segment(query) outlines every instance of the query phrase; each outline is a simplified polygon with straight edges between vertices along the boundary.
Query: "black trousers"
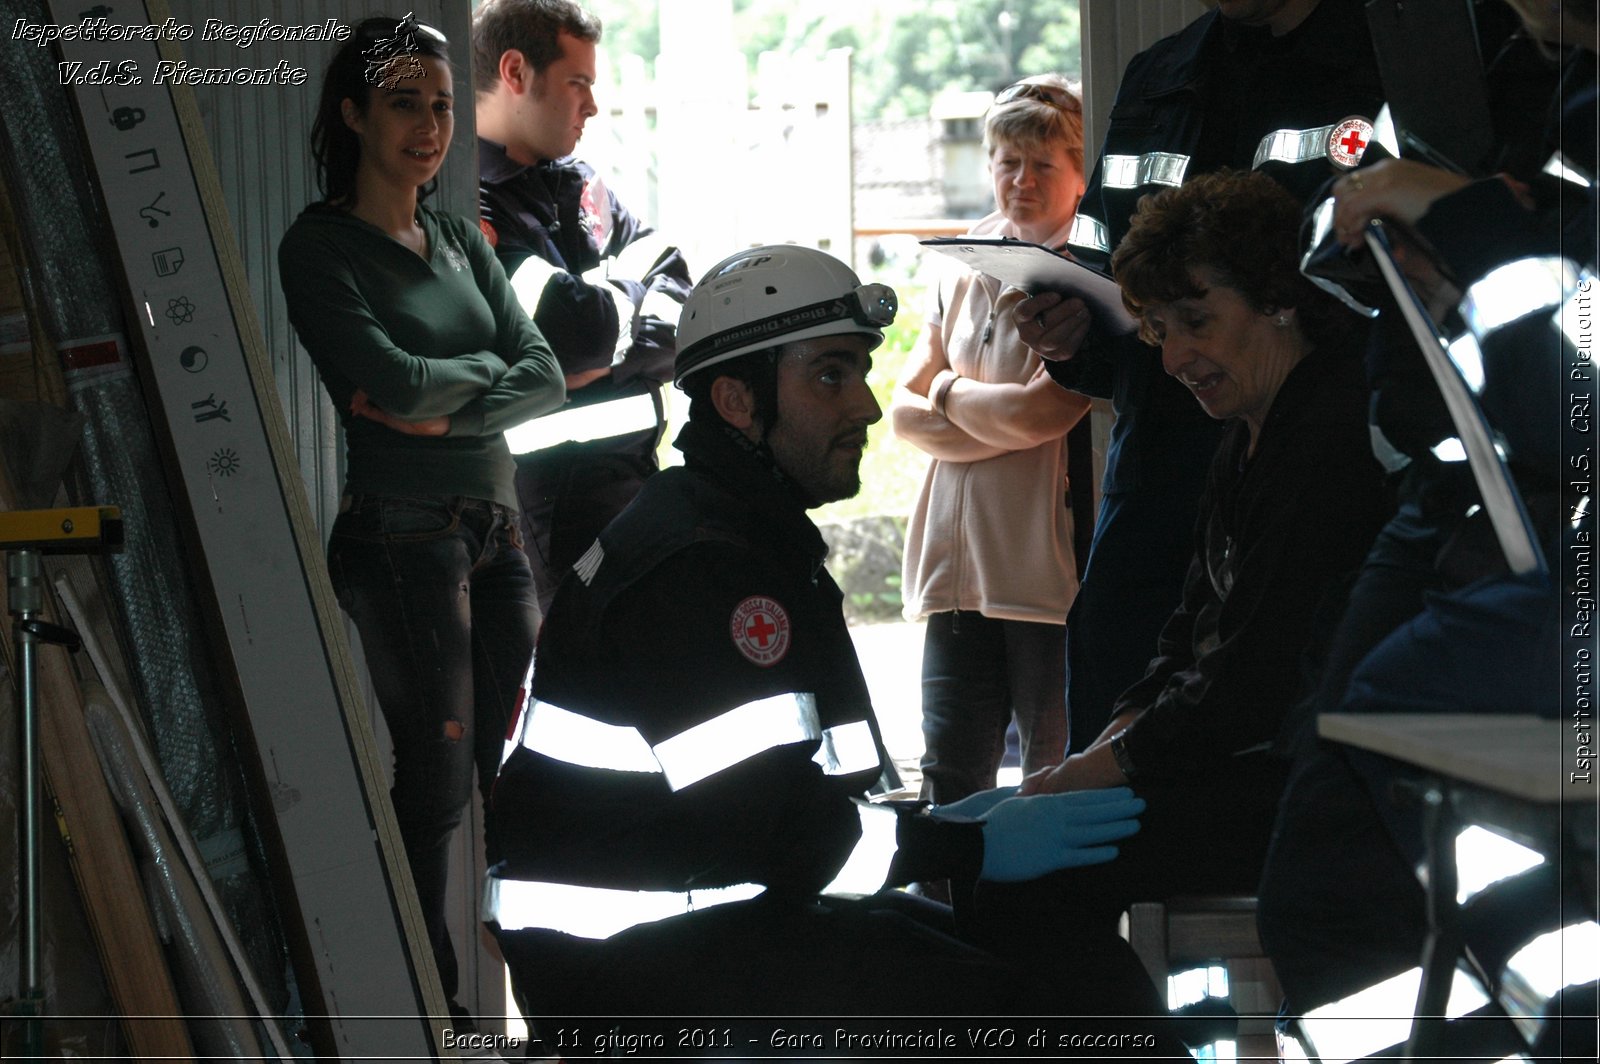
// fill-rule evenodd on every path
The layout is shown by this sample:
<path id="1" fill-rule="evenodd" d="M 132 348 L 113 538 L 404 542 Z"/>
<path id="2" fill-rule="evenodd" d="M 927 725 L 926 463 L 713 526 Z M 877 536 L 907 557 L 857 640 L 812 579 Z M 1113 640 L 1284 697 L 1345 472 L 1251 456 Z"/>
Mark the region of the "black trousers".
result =
<path id="1" fill-rule="evenodd" d="M 1137 834 L 1119 843 L 1119 855 L 1109 863 L 1067 870 L 1021 884 L 978 883 L 975 893 L 973 940 L 1013 963 L 1032 968 L 1065 964 L 1084 950 L 1103 950 L 1117 940 L 1117 921 L 1130 903 L 1197 894 L 1254 894 L 1287 770 L 1282 763 L 1265 755 L 1246 755 L 1193 781 L 1135 786 L 1147 803 Z"/>
<path id="2" fill-rule="evenodd" d="M 637 926 L 601 942 L 540 930 L 497 932 L 517 995 L 537 1039 L 529 1053 L 593 1054 L 599 1041 L 634 1046 L 629 1056 L 705 1057 L 888 1056 L 944 1059 L 1027 1052 L 1026 1037 L 1042 1029 L 1052 1056 L 1148 1057 L 1183 1051 L 1163 1030 L 1165 1006 L 1153 996 L 1138 960 L 1127 947 L 1085 950 L 1044 972 L 1019 967 L 957 938 L 949 908 L 902 892 L 887 891 L 864 898 L 818 897 L 788 899 L 765 896 Z M 876 1040 L 885 1031 L 905 1038 L 954 1037 L 954 1042 Z M 838 1030 L 868 1036 L 868 1042 L 839 1043 Z"/>
<path id="3" fill-rule="evenodd" d="M 1554 714 L 1562 705 L 1556 649 L 1561 640 L 1556 593 L 1535 578 L 1487 578 L 1461 586 L 1464 578 L 1485 567 L 1481 528 L 1460 520 L 1468 471 L 1422 468 L 1407 473 L 1399 511 L 1378 538 L 1364 565 L 1337 630 L 1319 689 L 1302 705 L 1295 770 L 1283 800 L 1258 895 L 1260 933 L 1293 1012 L 1303 1013 L 1416 966 L 1426 932 L 1425 896 L 1414 871 L 1424 855 L 1420 810 L 1398 798 L 1397 786 L 1419 775 L 1396 761 L 1315 740 L 1315 717 L 1322 712 L 1495 713 L 1518 712 Z"/>
<path id="4" fill-rule="evenodd" d="M 922 797 L 944 804 L 993 787 L 1005 753 L 1008 725 L 1015 719 L 1019 734 L 1024 775 L 1057 764 L 1065 754 L 1067 722 L 1063 681 L 1066 651 L 1062 625 L 990 618 L 972 610 L 936 612 L 927 618 L 922 666 L 922 726 L 924 741 Z"/>

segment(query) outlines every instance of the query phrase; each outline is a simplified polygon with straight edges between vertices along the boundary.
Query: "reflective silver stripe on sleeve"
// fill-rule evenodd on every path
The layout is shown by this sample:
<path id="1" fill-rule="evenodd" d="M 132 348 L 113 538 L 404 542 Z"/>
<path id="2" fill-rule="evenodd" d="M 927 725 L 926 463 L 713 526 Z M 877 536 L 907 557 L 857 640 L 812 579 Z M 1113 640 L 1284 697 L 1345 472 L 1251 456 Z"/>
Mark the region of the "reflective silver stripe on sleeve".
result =
<path id="1" fill-rule="evenodd" d="M 1088 248 L 1103 254 L 1109 254 L 1111 250 L 1109 242 L 1108 231 L 1104 223 L 1080 210 L 1076 215 L 1071 225 L 1067 242 L 1072 245 Z"/>
<path id="2" fill-rule="evenodd" d="M 639 307 L 640 315 L 651 315 L 676 326 L 681 318 L 682 302 L 660 290 L 653 290 L 646 293 Z"/>
<path id="3" fill-rule="evenodd" d="M 1570 160 L 1562 152 L 1558 151 L 1552 155 L 1543 168 L 1542 172 L 1583 188 L 1590 188 L 1593 183 L 1592 179 L 1572 164 Z"/>
<path id="4" fill-rule="evenodd" d="M 1176 186 L 1182 185 L 1190 157 L 1183 155 L 1161 152 L 1151 152 L 1140 155 L 1109 155 L 1102 158 L 1102 185 L 1107 188 L 1120 189 L 1133 189 L 1149 184 Z"/>
<path id="5" fill-rule="evenodd" d="M 1431 451 L 1438 460 L 1446 463 L 1471 462 L 1471 455 L 1467 452 L 1465 443 L 1458 437 L 1448 437 L 1432 447 Z M 1508 460 L 1508 453 L 1503 441 L 1493 441 L 1493 452 L 1501 462 Z M 1476 503 L 1466 511 L 1469 516 L 1479 508 Z"/>
<path id="6" fill-rule="evenodd" d="M 1386 102 L 1380 109 L 1374 121 L 1373 141 L 1381 145 L 1393 158 L 1401 158 L 1402 152 L 1397 131 L 1394 125 L 1392 111 Z"/>
<path id="7" fill-rule="evenodd" d="M 608 724 L 545 702 L 530 699 L 522 744 L 531 750 L 553 759 L 580 766 L 618 771 L 656 773 L 662 770 L 644 737 L 633 727 Z"/>
<path id="8" fill-rule="evenodd" d="M 570 407 L 531 419 L 504 432 L 507 445 L 512 454 L 530 453 L 565 443 L 583 443 L 656 428 L 657 422 L 655 400 L 650 394 L 639 394 L 584 406 Z"/>
<path id="9" fill-rule="evenodd" d="M 1446 348 L 1447 353 L 1455 367 L 1468 387 L 1475 395 L 1481 393 L 1485 382 L 1485 371 L 1482 352 L 1475 336 L 1470 332 L 1465 332 L 1449 343 Z"/>
<path id="10" fill-rule="evenodd" d="M 1387 473 L 1393 473 L 1405 468 L 1412 461 L 1410 457 L 1396 448 L 1377 424 L 1368 423 L 1371 453 Z"/>
<path id="11" fill-rule="evenodd" d="M 869 724 L 864 720 L 828 728 L 823 732 L 821 745 L 813 760 L 819 764 L 827 775 L 842 775 L 878 769 L 881 764 L 880 755 Z"/>
<path id="12" fill-rule="evenodd" d="M 822 735 L 814 694 L 800 693 L 775 696 L 747 703 L 685 730 L 655 746 L 654 753 L 672 790 L 677 791 L 774 747 L 819 739 Z"/>
<path id="13" fill-rule="evenodd" d="M 1376 318 L 1379 314 L 1378 308 L 1367 306 L 1336 282 L 1310 273 L 1307 268 L 1316 252 L 1328 239 L 1331 232 L 1335 201 L 1329 196 L 1312 213 L 1312 233 L 1300 262 L 1301 274 L 1315 285 L 1336 298 L 1351 310 L 1367 318 Z"/>
<path id="14" fill-rule="evenodd" d="M 558 931 L 589 939 L 604 939 L 638 925 L 757 896 L 765 890 L 760 884 L 748 883 L 719 888 L 689 891 L 633 891 L 506 879 L 490 876 L 485 881 L 482 915 L 507 930 L 540 928 Z"/>
<path id="15" fill-rule="evenodd" d="M 844 773 L 874 768 L 880 762 L 869 726 L 864 720 L 823 730 L 820 726 L 814 693 L 787 693 L 745 703 L 670 737 L 651 747 L 636 728 L 605 723 L 544 701 L 529 700 L 521 743 L 536 753 L 571 764 L 607 770 L 663 774 L 674 792 L 776 746 L 822 740 L 821 750 L 815 758 L 827 771 Z"/>
<path id="16" fill-rule="evenodd" d="M 1496 268 L 1468 287 L 1460 303 L 1460 311 L 1470 331 L 1481 344 L 1498 329 L 1536 312 L 1559 307 L 1578 283 L 1578 269 L 1568 260 L 1554 256 L 1535 256 L 1509 262 Z"/>
<path id="17" fill-rule="evenodd" d="M 613 351 L 612 365 L 618 364 L 633 342 L 631 319 L 633 312 L 631 300 L 619 297 L 619 291 L 610 284 L 611 270 L 615 260 L 608 259 L 581 275 L 581 280 L 592 288 L 604 293 L 615 309 L 617 315 L 618 329 Z M 619 278 L 627 275 L 618 273 Z"/>
<path id="18" fill-rule="evenodd" d="M 861 836 L 846 862 L 824 892 L 832 894 L 872 894 L 884 887 L 898 846 L 897 832 L 898 816 L 894 809 L 856 800 L 862 831 Z"/>
<path id="19" fill-rule="evenodd" d="M 573 570 L 585 585 L 590 585 L 604 560 L 605 552 L 601 541 L 597 538 L 584 554 L 573 564 Z"/>
<path id="20" fill-rule="evenodd" d="M 1268 162 L 1296 164 L 1316 159 L 1327 159 L 1327 139 L 1334 129 L 1334 125 L 1330 124 L 1305 130 L 1281 129 L 1268 134 L 1262 138 L 1254 155 L 1252 169 L 1257 168 Z"/>
<path id="21" fill-rule="evenodd" d="M 509 282 L 524 311 L 530 318 L 535 315 L 546 284 L 555 275 L 566 272 L 535 255 L 530 255 L 509 278 Z"/>

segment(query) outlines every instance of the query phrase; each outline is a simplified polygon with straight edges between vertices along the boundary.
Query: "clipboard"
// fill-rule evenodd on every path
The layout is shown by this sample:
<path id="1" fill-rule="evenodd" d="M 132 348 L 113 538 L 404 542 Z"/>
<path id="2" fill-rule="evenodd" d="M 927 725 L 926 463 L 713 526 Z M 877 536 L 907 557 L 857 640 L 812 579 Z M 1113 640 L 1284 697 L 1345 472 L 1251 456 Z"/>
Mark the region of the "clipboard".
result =
<path id="1" fill-rule="evenodd" d="M 1007 237 L 960 236 L 923 239 L 920 244 L 955 259 L 970 268 L 1030 294 L 1052 291 L 1080 298 L 1088 305 L 1095 321 L 1111 335 L 1124 335 L 1136 331 L 1138 324 L 1123 305 L 1119 287 L 1109 276 L 1042 245 Z"/>

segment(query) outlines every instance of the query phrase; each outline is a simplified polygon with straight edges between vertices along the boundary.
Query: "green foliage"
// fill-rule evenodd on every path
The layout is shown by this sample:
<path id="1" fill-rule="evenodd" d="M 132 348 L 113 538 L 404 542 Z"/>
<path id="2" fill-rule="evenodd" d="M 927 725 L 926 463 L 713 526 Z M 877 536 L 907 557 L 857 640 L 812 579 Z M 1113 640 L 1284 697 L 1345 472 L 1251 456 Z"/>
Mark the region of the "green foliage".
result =
<path id="1" fill-rule="evenodd" d="M 1078 0 L 794 0 L 733 0 L 735 35 L 752 68 L 762 51 L 821 53 L 834 48 L 854 48 L 855 116 L 858 121 L 925 116 L 934 97 L 944 90 L 996 90 L 1024 76 L 1053 71 L 1076 77 L 1081 74 L 1080 31 Z M 614 63 L 623 54 L 638 54 L 652 64 L 660 46 L 658 0 L 592 0 L 589 5 L 606 21 L 603 47 Z M 659 0 L 663 3 L 693 3 L 699 0 Z"/>
<path id="2" fill-rule="evenodd" d="M 589 0 L 585 5 L 603 21 L 601 49 L 615 64 L 621 56 L 636 55 L 644 58 L 648 64 L 653 64 L 660 50 L 659 0 Z"/>
<path id="3" fill-rule="evenodd" d="M 857 74 L 856 109 L 857 119 L 914 117 L 926 114 L 933 98 L 944 90 L 997 90 L 1025 75 L 1054 71 L 1077 76 L 1081 70 L 1077 0 L 937 0 L 899 12 L 879 39 L 885 42 L 881 54 L 860 57 Z"/>
<path id="4" fill-rule="evenodd" d="M 862 10 L 863 5 L 835 0 L 812 0 L 806 3 L 772 0 L 734 0 L 734 32 L 741 48 L 752 61 L 764 50 L 788 54 L 803 50 L 821 52 L 840 47 L 858 47 L 861 39 L 860 31 L 863 23 L 872 21 L 871 12 Z"/>
<path id="5" fill-rule="evenodd" d="M 753 70 L 762 51 L 819 53 L 838 47 L 853 47 L 855 116 L 858 121 L 925 115 L 934 97 L 944 90 L 995 90 L 1025 75 L 1054 71 L 1077 77 L 1081 71 L 1078 0 L 770 0 L 733 0 L 734 33 Z M 892 284 L 900 295 L 901 311 L 875 356 L 871 382 L 886 419 L 872 428 L 862 466 L 863 491 L 856 497 L 818 510 L 819 521 L 841 521 L 873 515 L 906 515 L 913 505 L 928 462 L 924 453 L 893 437 L 886 418 L 893 391 L 923 325 L 926 282 L 918 280 L 919 257 L 913 252 L 887 261 L 866 279 Z M 697 3 L 701 0 L 587 0 L 606 25 L 602 46 L 615 64 L 621 55 L 636 54 L 652 63 L 660 48 L 659 3 Z M 898 588 L 883 592 L 898 598 Z"/>
<path id="6" fill-rule="evenodd" d="M 886 579 L 886 585 L 892 582 L 893 586 L 877 592 L 854 592 L 849 595 L 845 607 L 846 618 L 853 623 L 892 623 L 900 620 L 903 602 L 899 589 L 900 577 L 894 576 Z"/>

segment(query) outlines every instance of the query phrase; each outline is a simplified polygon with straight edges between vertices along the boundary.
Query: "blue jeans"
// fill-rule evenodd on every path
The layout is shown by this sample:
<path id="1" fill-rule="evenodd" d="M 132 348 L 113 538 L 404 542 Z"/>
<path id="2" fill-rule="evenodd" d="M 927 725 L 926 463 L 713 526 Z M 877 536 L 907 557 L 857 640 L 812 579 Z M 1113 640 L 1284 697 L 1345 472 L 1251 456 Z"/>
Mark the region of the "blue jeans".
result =
<path id="1" fill-rule="evenodd" d="M 333 528 L 328 550 L 330 575 L 340 603 L 359 631 L 379 704 L 392 738 L 395 762 L 391 797 L 446 997 L 453 998 L 457 987 L 457 963 L 443 914 L 451 839 L 469 801 L 475 768 L 486 799 L 500 762 L 505 733 L 531 658 L 540 617 L 531 574 L 517 531 L 517 513 L 501 505 L 464 497 L 410 497 L 370 495 L 347 495 Z"/>
<path id="2" fill-rule="evenodd" d="M 1014 715 L 1018 725 L 1024 774 L 1058 763 L 1064 755 L 1067 730 L 1064 663 L 1066 650 L 1062 624 L 990 619 L 975 611 L 953 611 L 931 614 L 926 621 L 922 674 L 924 754 L 922 797 L 944 804 L 993 786 L 1004 753 L 1006 730 Z"/>

